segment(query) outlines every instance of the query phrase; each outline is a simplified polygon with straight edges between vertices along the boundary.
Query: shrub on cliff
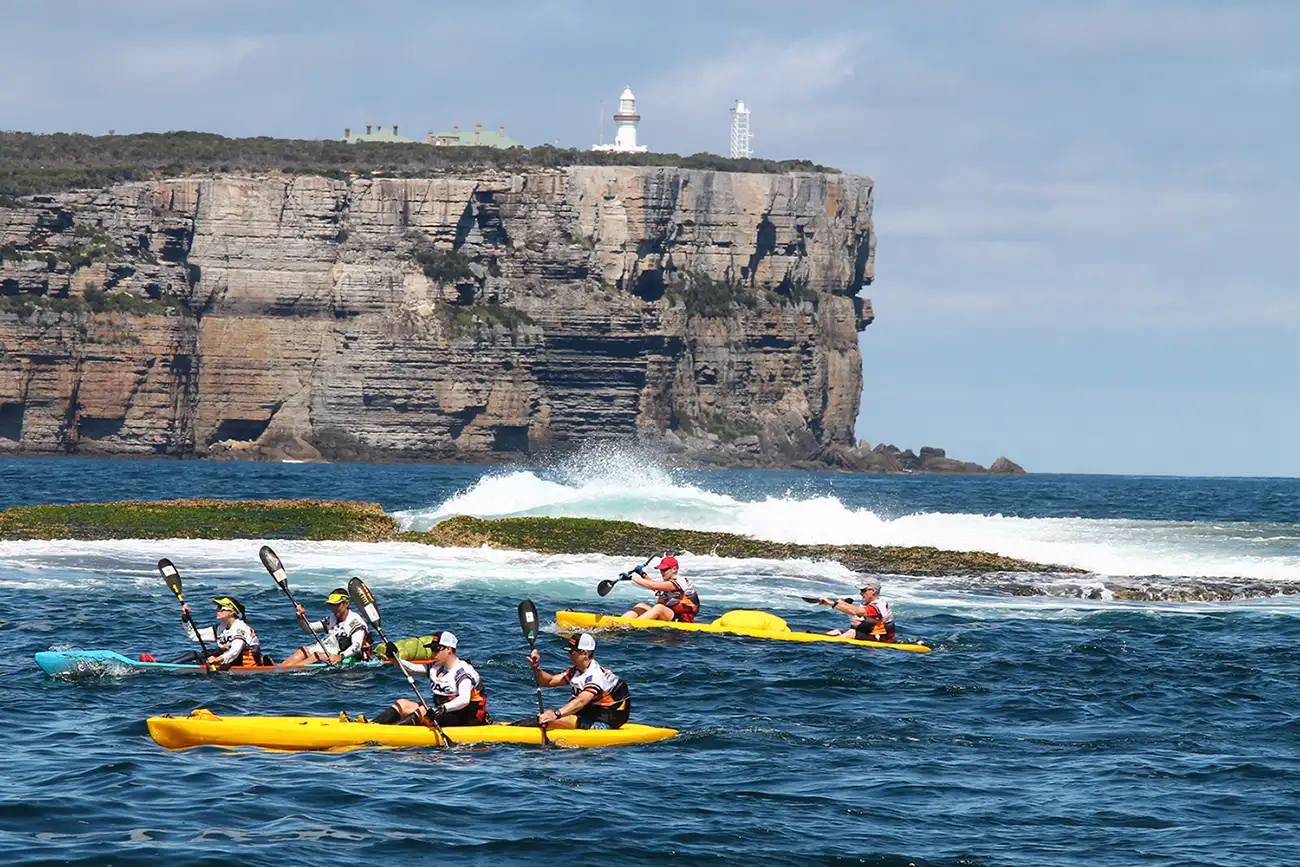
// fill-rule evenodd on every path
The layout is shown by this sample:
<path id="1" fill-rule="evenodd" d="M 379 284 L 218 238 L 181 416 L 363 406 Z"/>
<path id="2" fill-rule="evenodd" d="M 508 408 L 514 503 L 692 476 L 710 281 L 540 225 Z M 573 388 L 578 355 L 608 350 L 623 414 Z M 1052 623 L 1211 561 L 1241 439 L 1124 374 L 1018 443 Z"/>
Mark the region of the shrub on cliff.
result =
<path id="1" fill-rule="evenodd" d="M 670 305 L 683 304 L 689 316 L 700 317 L 722 317 L 730 315 L 738 305 L 752 309 L 757 305 L 757 299 L 747 288 L 715 279 L 709 275 L 692 271 L 675 271 L 667 280 L 667 295 Z"/>
<path id="2" fill-rule="evenodd" d="M 471 260 L 458 250 L 444 251 L 435 247 L 426 238 L 415 247 L 414 259 L 421 267 L 424 274 L 434 281 L 453 285 L 465 282 L 478 282 L 470 268 Z"/>
<path id="3" fill-rule="evenodd" d="M 796 171 L 833 173 L 837 171 L 805 160 L 730 159 L 711 154 L 624 154 L 540 146 L 532 148 L 436 147 L 421 143 L 401 144 L 374 143 L 350 144 L 334 140 L 301 140 L 268 138 L 230 139 L 215 134 L 184 131 L 102 136 L 0 132 L 0 153 L 5 154 L 0 170 L 0 197 L 104 187 L 116 183 L 166 176 L 243 171 L 280 171 L 323 176 L 343 180 L 358 174 L 416 178 L 450 170 L 481 167 L 508 170 L 598 165 L 673 166 L 682 168 L 771 174 Z"/>

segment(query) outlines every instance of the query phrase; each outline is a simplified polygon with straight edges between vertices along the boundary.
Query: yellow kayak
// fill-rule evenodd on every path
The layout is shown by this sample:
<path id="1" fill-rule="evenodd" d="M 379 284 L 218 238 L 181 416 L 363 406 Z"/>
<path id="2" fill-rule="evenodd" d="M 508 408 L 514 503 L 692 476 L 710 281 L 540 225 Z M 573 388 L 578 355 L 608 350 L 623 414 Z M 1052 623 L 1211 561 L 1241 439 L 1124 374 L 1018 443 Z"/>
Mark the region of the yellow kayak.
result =
<path id="1" fill-rule="evenodd" d="M 369 747 L 436 747 L 444 745 L 437 731 L 421 726 L 397 726 L 343 721 L 329 717 L 249 716 L 221 717 L 206 709 L 197 709 L 187 717 L 158 716 L 147 719 L 149 734 L 160 745 L 170 749 L 181 749 L 203 745 L 230 747 L 250 746 L 283 751 L 335 751 Z M 614 746 L 656 742 L 677 736 L 678 730 L 628 723 L 618 729 L 548 730 L 550 741 L 558 746 L 576 748 Z M 507 743 L 541 745 L 543 741 L 539 728 L 495 724 L 481 726 L 443 727 L 452 744 Z"/>
<path id="2" fill-rule="evenodd" d="M 740 635 L 759 638 L 801 642 L 827 642 L 883 649 L 928 653 L 932 649 L 925 645 L 913 643 L 885 643 L 812 633 L 791 631 L 783 619 L 767 612 L 748 610 L 733 610 L 709 623 L 691 623 L 642 619 L 574 611 L 558 611 L 556 615 L 557 624 L 562 631 L 577 629 L 667 628 L 685 631 Z"/>

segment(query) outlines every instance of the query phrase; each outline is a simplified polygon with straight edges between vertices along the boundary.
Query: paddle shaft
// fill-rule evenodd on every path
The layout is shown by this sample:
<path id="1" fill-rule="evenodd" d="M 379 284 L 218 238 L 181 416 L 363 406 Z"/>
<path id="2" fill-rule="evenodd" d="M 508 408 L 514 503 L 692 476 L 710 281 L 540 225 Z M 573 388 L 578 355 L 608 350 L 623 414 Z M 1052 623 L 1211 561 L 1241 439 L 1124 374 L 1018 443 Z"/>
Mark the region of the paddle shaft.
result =
<path id="1" fill-rule="evenodd" d="M 168 586 L 172 591 L 182 607 L 182 621 L 189 624 L 200 646 L 203 655 L 201 666 L 205 672 L 215 671 L 215 667 L 208 662 L 209 652 L 202 638 L 199 628 L 185 609 L 181 579 L 178 571 L 172 562 L 164 558 L 158 562 L 158 568 Z"/>
<path id="2" fill-rule="evenodd" d="M 295 615 L 305 623 L 319 646 L 324 653 L 326 664 L 333 668 L 336 664 L 330 660 L 328 651 L 322 639 L 305 615 L 299 615 L 296 610 L 300 607 L 288 586 L 287 576 L 278 557 L 269 546 L 263 546 L 260 553 L 263 564 L 271 575 L 277 585 L 295 608 Z M 272 562 L 268 562 L 268 556 L 272 558 Z"/>
<path id="3" fill-rule="evenodd" d="M 362 617 L 370 627 L 374 629 L 386 646 L 395 646 L 382 630 L 381 617 L 374 597 L 367 586 L 358 578 L 353 578 L 348 585 L 349 594 Z M 425 711 L 425 718 L 438 733 L 445 748 L 455 743 L 448 737 L 425 701 L 412 675 L 401 663 L 400 654 L 394 653 L 392 657 L 394 663 L 402 673 L 414 692 L 420 705 Z"/>
<path id="4" fill-rule="evenodd" d="M 616 580 L 605 579 L 600 582 L 597 589 L 598 595 L 605 596 L 611 591 L 616 584 L 630 579 L 632 574 L 642 569 L 650 563 L 656 555 L 653 554 L 638 567 L 623 573 Z"/>
<path id="5" fill-rule="evenodd" d="M 530 651 L 530 662 L 534 676 L 536 696 L 539 710 L 539 715 L 545 711 L 540 676 L 540 666 L 532 666 L 531 655 Z M 539 726 L 544 746 L 550 746 L 551 744 L 546 725 L 539 722 Z M 531 652 L 535 649 L 535 639 L 530 635 L 528 639 Z"/>
<path id="6" fill-rule="evenodd" d="M 799 596 L 803 601 L 814 604 L 821 604 L 821 599 L 824 597 L 819 597 Z M 841 600 L 834 600 L 837 601 L 841 601 L 852 604 L 853 600 L 848 598 Z M 832 609 L 835 606 L 831 605 Z"/>
<path id="7" fill-rule="evenodd" d="M 533 665 L 532 654 L 536 652 L 535 644 L 537 625 L 536 607 L 531 600 L 526 600 L 520 603 L 518 610 L 522 632 L 530 647 L 529 661 L 533 671 L 539 712 L 539 726 L 544 746 L 551 746 L 546 726 L 540 722 L 540 714 L 544 713 L 544 703 L 541 688 L 541 678 L 540 665 Z"/>

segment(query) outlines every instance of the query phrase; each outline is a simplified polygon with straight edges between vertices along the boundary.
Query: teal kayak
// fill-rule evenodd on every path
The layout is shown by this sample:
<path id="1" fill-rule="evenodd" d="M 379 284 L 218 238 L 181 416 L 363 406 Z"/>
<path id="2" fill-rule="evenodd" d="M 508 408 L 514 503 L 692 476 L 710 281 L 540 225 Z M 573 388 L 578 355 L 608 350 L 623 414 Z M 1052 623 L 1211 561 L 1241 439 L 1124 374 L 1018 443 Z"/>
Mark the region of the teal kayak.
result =
<path id="1" fill-rule="evenodd" d="M 110 650 L 39 651 L 35 656 L 36 663 L 48 675 L 58 677 L 122 676 L 143 673 L 205 673 L 207 667 L 196 664 L 139 661 Z M 343 663 L 333 666 L 321 663 L 316 663 L 294 668 L 282 668 L 271 666 L 234 667 L 219 669 L 218 673 L 229 674 L 287 673 L 336 669 L 354 670 L 381 667 L 385 661 L 378 659 Z"/>

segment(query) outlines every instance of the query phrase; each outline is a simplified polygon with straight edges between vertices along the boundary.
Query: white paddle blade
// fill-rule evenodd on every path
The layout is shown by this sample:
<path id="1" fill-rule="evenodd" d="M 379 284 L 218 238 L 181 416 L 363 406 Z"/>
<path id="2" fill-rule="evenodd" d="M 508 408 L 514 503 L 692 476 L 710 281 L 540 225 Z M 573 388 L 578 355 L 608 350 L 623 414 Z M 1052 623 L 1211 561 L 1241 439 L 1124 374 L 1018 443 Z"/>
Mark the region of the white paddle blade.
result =
<path id="1" fill-rule="evenodd" d="M 281 588 L 287 590 L 288 586 L 287 575 L 278 556 L 269 546 L 262 546 L 259 552 L 259 556 L 264 566 Z"/>

